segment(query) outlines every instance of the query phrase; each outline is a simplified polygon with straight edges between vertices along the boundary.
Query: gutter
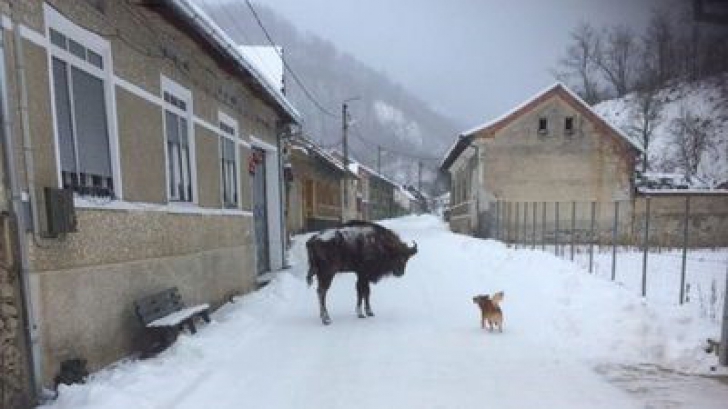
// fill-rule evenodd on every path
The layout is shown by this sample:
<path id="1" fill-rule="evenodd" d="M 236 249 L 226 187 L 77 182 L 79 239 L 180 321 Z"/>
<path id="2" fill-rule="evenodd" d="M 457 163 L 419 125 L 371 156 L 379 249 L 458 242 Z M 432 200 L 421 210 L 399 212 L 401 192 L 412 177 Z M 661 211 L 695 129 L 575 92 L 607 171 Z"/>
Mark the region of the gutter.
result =
<path id="1" fill-rule="evenodd" d="M 35 308 L 31 294 L 27 227 L 30 221 L 25 211 L 24 194 L 20 185 L 15 157 L 16 148 L 12 134 L 13 129 L 9 107 L 6 58 L 6 37 L 3 31 L 0 58 L 0 103 L 2 110 L 2 126 L 0 130 L 3 145 L 4 161 L 7 180 L 10 190 L 10 219 L 16 221 L 15 231 L 18 244 L 19 260 L 19 274 L 21 299 L 24 305 L 20 308 L 24 325 L 29 372 L 29 390 L 34 401 L 42 394 L 42 382 L 41 375 L 42 365 L 39 335 L 34 314 Z M 21 89 L 21 99 L 19 109 L 23 121 L 22 128 L 23 135 L 27 135 L 28 126 L 27 109 L 27 93 L 25 89 L 25 81 L 22 45 L 22 37 L 20 31 L 20 23 L 13 21 L 14 39 L 15 68 L 18 82 L 17 87 Z"/>
<path id="2" fill-rule="evenodd" d="M 199 31 L 199 33 L 214 45 L 218 47 L 230 58 L 238 63 L 239 67 L 252 76 L 267 92 L 290 117 L 293 122 L 300 123 L 302 119 L 300 114 L 279 90 L 275 89 L 263 76 L 238 50 L 231 38 L 202 11 L 187 0 L 164 0 L 165 4 Z"/>

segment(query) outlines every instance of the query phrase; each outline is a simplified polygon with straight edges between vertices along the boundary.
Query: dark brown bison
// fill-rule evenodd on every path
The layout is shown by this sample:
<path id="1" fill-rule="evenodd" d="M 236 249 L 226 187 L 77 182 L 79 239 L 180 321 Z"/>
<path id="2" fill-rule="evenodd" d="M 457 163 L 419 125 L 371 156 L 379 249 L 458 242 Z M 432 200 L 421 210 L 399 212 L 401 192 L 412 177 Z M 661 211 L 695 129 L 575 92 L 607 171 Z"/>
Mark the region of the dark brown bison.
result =
<path id="1" fill-rule="evenodd" d="M 336 272 L 354 272 L 357 276 L 357 315 L 361 318 L 366 317 L 362 310 L 362 301 L 364 301 L 366 316 L 374 316 L 370 304 L 370 283 L 376 283 L 385 275 L 393 274 L 398 277 L 404 274 L 407 261 L 417 252 L 416 242 L 410 247 L 403 243 L 396 233 L 377 224 L 363 221 L 350 221 L 340 227 L 323 231 L 310 238 L 306 243 L 309 261 L 308 284 L 312 284 L 313 275 L 317 277 L 321 321 L 327 325 L 331 322 L 326 306 L 326 294 Z"/>

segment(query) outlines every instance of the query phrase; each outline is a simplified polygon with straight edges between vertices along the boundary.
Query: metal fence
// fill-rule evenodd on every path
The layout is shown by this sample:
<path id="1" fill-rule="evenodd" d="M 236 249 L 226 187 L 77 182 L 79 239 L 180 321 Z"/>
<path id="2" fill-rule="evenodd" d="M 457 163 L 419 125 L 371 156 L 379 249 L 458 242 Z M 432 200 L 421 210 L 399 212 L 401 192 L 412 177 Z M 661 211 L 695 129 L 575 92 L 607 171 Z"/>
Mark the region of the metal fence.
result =
<path id="1" fill-rule="evenodd" d="M 588 272 L 606 277 L 613 281 L 629 282 L 644 297 L 650 295 L 652 286 L 659 285 L 662 298 L 667 292 L 672 302 L 682 304 L 692 299 L 706 305 L 707 314 L 717 319 L 725 293 L 723 288 L 728 268 L 728 253 L 725 249 L 725 228 L 728 217 L 717 215 L 702 200 L 698 209 L 691 206 L 696 199 L 690 195 L 668 198 L 644 197 L 637 200 L 606 202 L 491 202 L 484 221 L 489 237 L 495 238 L 517 248 L 540 249 L 581 264 Z"/>

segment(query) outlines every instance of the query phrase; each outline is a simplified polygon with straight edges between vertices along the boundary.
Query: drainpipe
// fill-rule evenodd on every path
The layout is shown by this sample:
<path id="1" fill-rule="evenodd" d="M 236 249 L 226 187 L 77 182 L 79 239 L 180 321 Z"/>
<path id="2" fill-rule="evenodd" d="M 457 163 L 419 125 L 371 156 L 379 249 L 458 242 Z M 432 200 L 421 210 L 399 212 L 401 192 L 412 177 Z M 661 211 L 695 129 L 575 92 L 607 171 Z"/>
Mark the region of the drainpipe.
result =
<path id="1" fill-rule="evenodd" d="M 281 253 L 282 261 L 281 265 L 283 269 L 289 268 L 287 253 L 287 230 L 285 212 L 285 206 L 286 206 L 284 189 L 286 189 L 285 178 L 284 179 L 283 145 L 282 140 L 286 127 L 285 123 L 279 121 L 276 127 L 276 139 L 278 155 L 278 166 L 279 200 L 280 204 L 279 208 L 280 226 Z"/>
<path id="2" fill-rule="evenodd" d="M 5 51 L 6 37 L 2 35 L 3 51 L 0 55 L 0 97 L 2 109 L 2 141 L 5 147 L 4 152 L 5 171 L 11 194 L 10 202 L 11 218 L 16 221 L 16 230 L 19 256 L 20 284 L 21 297 L 25 307 L 21 308 L 25 325 L 25 331 L 26 347 L 30 353 L 28 357 L 30 370 L 30 389 L 34 394 L 33 399 L 41 395 L 42 388 L 41 371 L 41 354 L 39 338 L 34 313 L 35 309 L 31 295 L 27 227 L 31 221 L 26 213 L 23 199 L 26 193 L 22 191 L 17 171 L 18 167 L 15 158 L 16 147 L 12 135 L 13 127 L 9 110 L 9 105 Z M 25 80 L 22 38 L 20 31 L 21 26 L 15 19 L 14 13 L 10 13 L 13 20 L 15 65 L 17 86 L 21 93 L 18 108 L 21 119 L 21 131 L 25 136 L 28 132 L 28 116 L 27 93 L 25 87 Z"/>

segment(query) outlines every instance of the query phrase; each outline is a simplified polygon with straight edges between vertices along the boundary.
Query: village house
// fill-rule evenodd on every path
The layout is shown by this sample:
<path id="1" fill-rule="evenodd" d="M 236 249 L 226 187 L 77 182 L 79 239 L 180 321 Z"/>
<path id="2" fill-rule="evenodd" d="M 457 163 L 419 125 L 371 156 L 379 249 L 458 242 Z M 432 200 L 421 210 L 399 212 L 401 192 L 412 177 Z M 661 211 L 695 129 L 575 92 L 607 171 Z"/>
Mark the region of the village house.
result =
<path id="1" fill-rule="evenodd" d="M 85 359 L 92 371 L 137 350 L 141 327 L 133 313 L 133 300 L 168 287 L 177 287 L 186 303 L 208 303 L 214 308 L 234 296 L 255 289 L 260 273 L 281 268 L 285 262 L 281 149 L 281 137 L 300 116 L 277 87 L 272 87 L 236 48 L 222 30 L 188 0 L 120 2 L 96 1 L 27 0 L 1 3 L 0 100 L 3 120 L 2 197 L 3 269 L 0 273 L 0 302 L 11 307 L 0 308 L 2 351 L 1 370 L 30 388 L 3 389 L 3 396 L 24 393 L 26 397 L 41 386 L 52 387 L 61 362 L 73 358 Z"/>
<path id="2" fill-rule="evenodd" d="M 537 94 L 506 114 L 460 134 L 441 164 L 441 168 L 450 174 L 451 182 L 449 218 L 452 230 L 485 237 L 491 237 L 496 212 L 501 212 L 509 203 L 608 202 L 631 199 L 633 194 L 633 174 L 635 161 L 641 150 L 640 146 L 622 132 L 609 124 L 563 84 L 558 83 Z M 581 219 L 586 220 L 587 206 L 580 206 Z M 551 209 L 547 217 L 553 217 Z"/>
<path id="3" fill-rule="evenodd" d="M 299 233 L 322 229 L 338 225 L 347 219 L 344 210 L 344 184 L 349 183 L 355 188 L 353 183 L 357 178 L 357 174 L 348 170 L 340 160 L 319 147 L 312 141 L 302 136 L 295 136 L 288 141 L 288 146 L 291 174 L 288 186 L 287 225 L 289 233 Z"/>

